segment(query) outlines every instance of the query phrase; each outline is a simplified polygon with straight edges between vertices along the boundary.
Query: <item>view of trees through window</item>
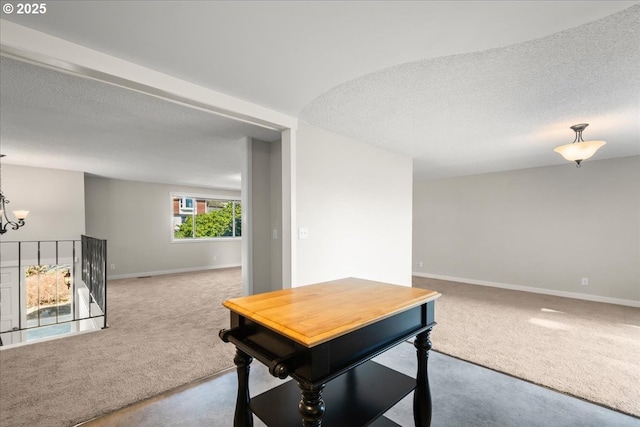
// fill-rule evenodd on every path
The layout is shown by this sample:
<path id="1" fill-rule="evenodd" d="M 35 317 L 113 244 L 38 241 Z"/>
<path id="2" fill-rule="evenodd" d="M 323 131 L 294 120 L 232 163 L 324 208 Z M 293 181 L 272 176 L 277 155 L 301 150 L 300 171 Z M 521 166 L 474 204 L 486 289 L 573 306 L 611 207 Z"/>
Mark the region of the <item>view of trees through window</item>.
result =
<path id="1" fill-rule="evenodd" d="M 173 230 L 175 239 L 188 239 L 230 237 L 241 237 L 241 203 L 237 200 L 226 200 L 173 196 Z"/>
<path id="2" fill-rule="evenodd" d="M 27 327 L 31 327 L 55 323 L 71 319 L 71 298 L 72 292 L 69 285 L 65 281 L 65 274 L 69 273 L 71 268 L 69 264 L 61 265 L 31 265 L 27 267 L 25 272 L 26 292 Z"/>

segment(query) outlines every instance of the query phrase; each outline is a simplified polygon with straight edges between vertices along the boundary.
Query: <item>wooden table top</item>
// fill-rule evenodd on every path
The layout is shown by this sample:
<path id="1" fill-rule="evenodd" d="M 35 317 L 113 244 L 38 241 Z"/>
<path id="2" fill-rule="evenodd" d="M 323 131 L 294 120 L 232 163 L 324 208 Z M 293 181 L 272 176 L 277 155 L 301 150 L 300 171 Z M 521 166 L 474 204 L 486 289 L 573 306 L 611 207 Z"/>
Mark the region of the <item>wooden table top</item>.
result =
<path id="1" fill-rule="evenodd" d="M 396 314 L 440 297 L 439 293 L 435 291 L 389 284 L 354 278 L 347 278 L 334 281 L 242 297 L 226 300 L 223 304 L 226 308 L 277 332 L 307 347 L 312 347 Z"/>

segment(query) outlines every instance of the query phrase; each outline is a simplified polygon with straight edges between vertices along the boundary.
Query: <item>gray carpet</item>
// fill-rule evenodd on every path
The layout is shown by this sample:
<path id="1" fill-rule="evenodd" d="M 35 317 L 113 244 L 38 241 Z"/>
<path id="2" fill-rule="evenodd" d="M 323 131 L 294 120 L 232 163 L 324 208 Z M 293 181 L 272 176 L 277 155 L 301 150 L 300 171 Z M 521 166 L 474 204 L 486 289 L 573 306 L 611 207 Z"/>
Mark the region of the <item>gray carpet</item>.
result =
<path id="1" fill-rule="evenodd" d="M 432 351 L 429 363 L 429 373 L 432 393 L 433 407 L 432 427 L 639 427 L 640 420 L 627 415 L 466 362 Z M 144 402 L 82 426 L 87 427 L 232 427 L 237 386 L 237 378 L 234 370 L 159 398 Z M 415 349 L 410 343 L 403 343 L 373 360 L 411 376 L 415 375 L 417 367 Z M 270 375 L 266 367 L 255 360 L 251 365 L 250 386 L 251 395 L 255 396 L 283 383 Z M 402 427 L 414 427 L 412 408 L 413 395 L 409 394 L 384 415 Z M 254 416 L 254 427 L 265 427 L 264 423 Z"/>
<path id="2" fill-rule="evenodd" d="M 187 383 L 213 374 L 233 365 L 233 346 L 225 345 L 217 336 L 218 330 L 229 325 L 229 312 L 221 306 L 222 300 L 241 295 L 241 269 L 225 269 L 176 275 L 158 276 L 149 278 L 117 280 L 108 282 L 109 329 L 0 351 L 0 425 L 4 427 L 61 427 L 73 425 Z"/>
<path id="3" fill-rule="evenodd" d="M 429 362 L 429 375 L 432 392 L 433 410 L 432 427 L 615 427 L 640 427 L 640 419 L 557 392 L 468 362 L 432 351 Z M 417 368 L 415 350 L 412 345 L 403 344 L 397 348 L 378 357 L 377 361 L 409 375 L 414 375 Z M 413 427 L 412 410 L 412 396 L 408 396 L 388 412 L 387 417 L 403 427 Z"/>

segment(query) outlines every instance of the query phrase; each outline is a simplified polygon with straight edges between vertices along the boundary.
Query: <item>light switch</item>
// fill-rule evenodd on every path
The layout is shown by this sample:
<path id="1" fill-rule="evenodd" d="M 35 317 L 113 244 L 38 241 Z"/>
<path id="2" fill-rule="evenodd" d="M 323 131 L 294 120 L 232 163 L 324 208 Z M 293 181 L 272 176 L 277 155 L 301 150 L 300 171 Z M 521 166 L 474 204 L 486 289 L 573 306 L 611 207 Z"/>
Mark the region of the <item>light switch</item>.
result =
<path id="1" fill-rule="evenodd" d="M 309 233 L 308 228 L 304 227 L 300 227 L 302 228 L 299 228 L 299 237 L 298 235 L 299 240 L 309 239 Z"/>

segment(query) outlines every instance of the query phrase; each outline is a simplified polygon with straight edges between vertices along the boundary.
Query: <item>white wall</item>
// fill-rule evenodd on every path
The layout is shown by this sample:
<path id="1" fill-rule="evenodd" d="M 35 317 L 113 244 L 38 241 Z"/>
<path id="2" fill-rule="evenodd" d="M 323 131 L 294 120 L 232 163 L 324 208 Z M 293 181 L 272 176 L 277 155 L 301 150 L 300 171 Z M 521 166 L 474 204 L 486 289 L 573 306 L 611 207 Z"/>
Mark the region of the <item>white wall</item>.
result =
<path id="1" fill-rule="evenodd" d="M 309 239 L 297 241 L 297 286 L 347 277 L 357 277 L 402 285 L 411 286 L 412 165 L 411 158 L 384 150 L 301 122 L 297 131 L 296 166 L 297 227 L 306 227 L 309 231 Z"/>
<path id="2" fill-rule="evenodd" d="M 640 156 L 585 162 L 579 169 L 571 164 L 414 183 L 413 269 L 416 273 L 465 281 L 473 281 L 529 287 L 547 291 L 601 297 L 605 299 L 640 302 Z M 589 279 L 588 287 L 580 285 L 583 276 Z M 418 262 L 424 262 L 423 268 L 418 267 Z"/>
<path id="3" fill-rule="evenodd" d="M 87 176 L 85 180 L 87 233 L 94 237 L 107 239 L 108 263 L 115 264 L 116 269 L 107 271 L 110 278 L 127 277 L 241 265 L 241 239 L 227 239 L 219 241 L 171 242 L 171 211 L 170 192 L 181 192 L 195 194 L 241 197 L 238 191 L 217 190 L 109 179 Z"/>
<path id="4" fill-rule="evenodd" d="M 10 211 L 17 210 L 30 210 L 25 225 L 17 230 L 11 230 L 0 237 L 4 241 L 64 240 L 79 239 L 85 232 L 84 190 L 84 173 L 78 172 L 12 165 L 2 163 L 2 190 L 11 203 L 6 206 L 11 219 L 15 219 Z"/>

